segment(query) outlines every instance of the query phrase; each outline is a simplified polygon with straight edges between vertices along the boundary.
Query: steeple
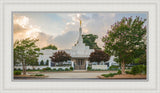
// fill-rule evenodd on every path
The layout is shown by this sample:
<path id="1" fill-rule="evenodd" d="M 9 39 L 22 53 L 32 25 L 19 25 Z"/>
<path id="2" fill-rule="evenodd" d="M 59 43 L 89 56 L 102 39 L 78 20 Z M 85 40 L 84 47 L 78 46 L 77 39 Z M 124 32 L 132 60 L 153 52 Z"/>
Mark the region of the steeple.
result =
<path id="1" fill-rule="evenodd" d="M 82 22 L 79 18 L 80 23 L 79 32 L 79 37 L 76 45 L 81 45 L 83 42 L 82 33 L 82 29 L 81 27 L 82 23 Z"/>

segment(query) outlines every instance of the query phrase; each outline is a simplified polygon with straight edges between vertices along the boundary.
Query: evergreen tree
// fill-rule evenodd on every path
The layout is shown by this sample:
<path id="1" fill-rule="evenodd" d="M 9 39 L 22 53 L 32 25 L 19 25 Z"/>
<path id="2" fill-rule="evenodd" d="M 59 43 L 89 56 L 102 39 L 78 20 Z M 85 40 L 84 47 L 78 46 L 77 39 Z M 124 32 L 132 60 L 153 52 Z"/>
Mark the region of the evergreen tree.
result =
<path id="1" fill-rule="evenodd" d="M 44 61 L 42 60 L 41 59 L 40 65 L 44 65 Z"/>

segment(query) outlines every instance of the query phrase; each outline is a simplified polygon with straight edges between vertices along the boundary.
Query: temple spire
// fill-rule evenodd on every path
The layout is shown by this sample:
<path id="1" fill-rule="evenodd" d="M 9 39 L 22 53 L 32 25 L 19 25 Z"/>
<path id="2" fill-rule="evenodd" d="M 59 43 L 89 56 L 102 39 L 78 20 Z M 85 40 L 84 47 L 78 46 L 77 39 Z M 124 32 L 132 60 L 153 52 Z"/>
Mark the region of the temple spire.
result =
<path id="1" fill-rule="evenodd" d="M 79 18 L 80 24 L 79 32 L 79 36 L 76 46 L 77 44 L 80 45 L 83 43 L 82 33 L 82 29 L 81 27 L 82 23 L 82 22 Z"/>
<path id="2" fill-rule="evenodd" d="M 80 21 L 80 26 L 81 28 L 82 21 L 83 20 L 79 19 Z"/>

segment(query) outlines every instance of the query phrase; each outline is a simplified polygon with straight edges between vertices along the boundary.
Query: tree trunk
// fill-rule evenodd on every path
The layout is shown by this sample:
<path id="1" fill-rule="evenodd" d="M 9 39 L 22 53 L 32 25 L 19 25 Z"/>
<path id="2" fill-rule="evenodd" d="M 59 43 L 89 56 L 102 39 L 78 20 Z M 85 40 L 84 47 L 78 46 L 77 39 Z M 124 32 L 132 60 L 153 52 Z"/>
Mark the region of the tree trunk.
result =
<path id="1" fill-rule="evenodd" d="M 22 62 L 23 70 L 23 75 L 26 75 L 26 67 L 24 62 Z"/>
<path id="2" fill-rule="evenodd" d="M 121 63 L 121 71 L 123 75 L 126 74 L 125 71 L 125 62 L 123 60 Z"/>

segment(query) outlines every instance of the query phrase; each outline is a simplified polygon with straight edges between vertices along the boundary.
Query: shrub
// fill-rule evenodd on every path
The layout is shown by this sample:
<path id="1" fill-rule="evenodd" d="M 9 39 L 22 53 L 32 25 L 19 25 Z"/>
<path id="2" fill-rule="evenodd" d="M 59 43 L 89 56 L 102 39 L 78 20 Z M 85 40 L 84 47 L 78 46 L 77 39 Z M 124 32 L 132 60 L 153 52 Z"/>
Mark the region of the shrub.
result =
<path id="1" fill-rule="evenodd" d="M 37 74 L 34 76 L 45 76 L 42 74 Z"/>
<path id="2" fill-rule="evenodd" d="M 46 71 L 46 68 L 41 69 L 44 71 Z"/>
<path id="3" fill-rule="evenodd" d="M 49 67 L 44 68 L 42 70 L 44 71 L 48 71 L 52 69 Z"/>
<path id="4" fill-rule="evenodd" d="M 69 69 L 67 68 L 65 68 L 65 71 L 69 71 Z"/>
<path id="5" fill-rule="evenodd" d="M 116 66 L 113 65 L 109 67 L 109 70 L 118 70 L 118 68 L 120 67 Z"/>
<path id="6" fill-rule="evenodd" d="M 95 69 L 91 69 L 91 71 L 97 71 Z"/>
<path id="7" fill-rule="evenodd" d="M 122 73 L 121 70 L 118 70 L 117 74 L 121 74 Z"/>
<path id="8" fill-rule="evenodd" d="M 37 70 L 40 70 L 40 68 L 37 68 Z"/>
<path id="9" fill-rule="evenodd" d="M 33 70 L 36 70 L 34 67 Z"/>
<path id="10" fill-rule="evenodd" d="M 93 67 L 87 67 L 87 69 L 89 72 L 92 68 Z"/>
<path id="11" fill-rule="evenodd" d="M 71 68 L 69 69 L 73 71 L 73 67 L 69 67 Z"/>
<path id="12" fill-rule="evenodd" d="M 128 67 L 128 69 L 131 69 L 131 67 Z"/>
<path id="13" fill-rule="evenodd" d="M 46 67 L 46 70 L 51 70 L 51 68 L 50 67 Z"/>
<path id="14" fill-rule="evenodd" d="M 138 66 L 133 66 L 130 73 L 135 75 L 136 74 L 143 74 L 141 73 L 146 74 L 146 66 L 144 65 L 136 65 Z"/>
<path id="15" fill-rule="evenodd" d="M 18 70 L 21 70 L 19 67 Z"/>
<path id="16" fill-rule="evenodd" d="M 114 77 L 112 76 L 117 75 L 117 73 L 111 73 L 107 74 L 102 74 L 102 76 L 107 77 Z"/>
<path id="17" fill-rule="evenodd" d="M 133 73 L 129 71 L 125 71 L 126 74 L 131 74 Z"/>
<path id="18" fill-rule="evenodd" d="M 58 68 L 58 71 L 65 71 L 61 68 Z"/>
<path id="19" fill-rule="evenodd" d="M 31 70 L 29 67 L 27 70 Z"/>
<path id="20" fill-rule="evenodd" d="M 53 68 L 53 71 L 56 71 L 56 68 Z"/>
<path id="21" fill-rule="evenodd" d="M 14 75 L 21 75 L 21 71 L 14 71 Z"/>
<path id="22" fill-rule="evenodd" d="M 134 66 L 131 70 L 131 73 L 134 74 L 134 75 L 139 73 L 139 67 L 138 66 Z"/>

